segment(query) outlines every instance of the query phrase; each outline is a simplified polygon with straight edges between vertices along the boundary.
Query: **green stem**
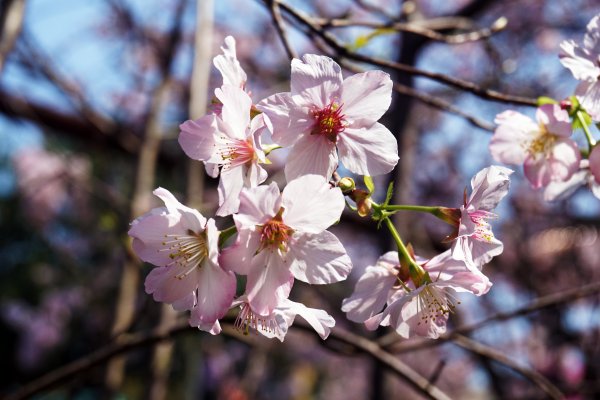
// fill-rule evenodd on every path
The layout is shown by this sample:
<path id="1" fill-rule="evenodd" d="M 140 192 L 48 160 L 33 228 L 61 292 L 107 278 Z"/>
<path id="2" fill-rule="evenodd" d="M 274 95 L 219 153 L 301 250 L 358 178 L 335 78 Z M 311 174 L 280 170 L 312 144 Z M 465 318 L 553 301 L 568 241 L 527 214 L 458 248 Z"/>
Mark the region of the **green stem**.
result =
<path id="1" fill-rule="evenodd" d="M 232 236 L 237 233 L 237 229 L 235 225 L 232 226 L 221 231 L 220 231 L 218 243 L 219 248 L 221 248 L 228 239 Z"/>
<path id="2" fill-rule="evenodd" d="M 576 115 L 584 131 L 587 140 L 589 144 L 590 150 L 596 145 L 596 141 L 593 137 L 589 129 L 581 112 L 577 110 Z"/>
<path id="3" fill-rule="evenodd" d="M 387 205 L 385 206 L 381 206 L 382 209 L 388 211 L 401 211 L 399 210 L 408 211 L 412 211 L 423 212 L 432 214 L 436 212 L 436 211 L 439 207 L 422 206 L 412 205 Z"/>
<path id="4" fill-rule="evenodd" d="M 393 238 L 396 243 L 399 252 L 400 258 L 399 262 L 403 259 L 408 263 L 409 267 L 409 272 L 412 279 L 416 286 L 420 286 L 423 281 L 431 281 L 426 271 L 419 265 L 415 261 L 404 244 L 397 231 L 390 219 L 386 217 L 384 221 Z"/>
<path id="5" fill-rule="evenodd" d="M 273 150 L 280 149 L 282 148 L 282 146 L 276 145 L 266 145 L 268 146 L 263 146 L 263 151 L 265 155 L 265 157 L 269 155 Z"/>

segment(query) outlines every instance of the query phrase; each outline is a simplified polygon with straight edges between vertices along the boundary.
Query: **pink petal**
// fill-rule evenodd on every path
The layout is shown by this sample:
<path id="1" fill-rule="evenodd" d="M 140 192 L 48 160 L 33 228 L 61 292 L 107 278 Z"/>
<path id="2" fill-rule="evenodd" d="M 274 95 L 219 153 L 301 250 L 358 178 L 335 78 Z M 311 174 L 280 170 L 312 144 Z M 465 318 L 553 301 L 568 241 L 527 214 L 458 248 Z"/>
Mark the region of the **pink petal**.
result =
<path id="1" fill-rule="evenodd" d="M 310 132 L 314 123 L 314 119 L 309 113 L 309 109 L 298 104 L 297 105 L 290 92 L 274 94 L 273 95 L 259 102 L 257 108 L 265 114 L 266 114 L 272 125 L 273 133 L 273 141 L 281 146 L 286 147 L 293 145 L 302 135 L 300 134 Z"/>
<path id="2" fill-rule="evenodd" d="M 147 294 L 152 294 L 155 301 L 167 303 L 173 303 L 182 300 L 195 290 L 198 286 L 201 268 L 196 268 L 182 278 L 179 277 L 188 272 L 189 267 L 176 264 L 164 267 L 156 267 L 148 274 L 145 280 L 145 290 Z"/>
<path id="3" fill-rule="evenodd" d="M 561 51 L 559 55 L 562 65 L 571 71 L 575 79 L 584 81 L 595 82 L 600 74 L 600 69 L 594 62 L 593 56 L 584 51 L 580 46 L 570 39 L 569 41 L 563 41 L 560 45 Z"/>
<path id="4" fill-rule="evenodd" d="M 356 74 L 349 77 L 343 81 L 342 105 L 345 118 L 351 121 L 364 120 L 373 123 L 379 120 L 388 109 L 390 105 L 393 84 L 388 73 L 381 71 L 367 71 L 367 72 Z"/>
<path id="5" fill-rule="evenodd" d="M 234 217 L 238 230 L 243 229 L 253 229 L 258 225 L 262 225 L 277 214 L 281 205 L 280 192 L 275 181 L 268 186 L 260 186 L 253 188 L 244 188 L 240 194 L 240 205 L 238 213 Z"/>
<path id="6" fill-rule="evenodd" d="M 243 166 L 240 166 L 229 169 L 225 169 L 221 171 L 221 175 L 218 187 L 219 203 L 220 207 L 216 212 L 216 216 L 225 216 L 233 214 L 238 211 L 240 203 L 240 194 L 244 186 L 244 171 L 247 167 Z"/>
<path id="7" fill-rule="evenodd" d="M 282 195 L 282 207 L 285 207 L 284 220 L 285 224 L 295 230 L 311 233 L 318 233 L 323 231 L 340 219 L 345 206 L 344 196 L 339 188 L 332 188 L 326 180 L 321 175 L 304 175 L 291 181 L 284 189 Z"/>
<path id="8" fill-rule="evenodd" d="M 248 275 L 252 261 L 260 244 L 260 232 L 244 229 L 239 231 L 236 241 L 234 244 L 222 250 L 219 259 L 219 263 L 225 270 L 229 270 L 242 275 Z"/>
<path id="9" fill-rule="evenodd" d="M 168 190 L 159 187 L 153 191 L 153 194 L 160 198 L 165 204 L 170 213 L 179 214 L 181 215 L 181 222 L 187 231 L 189 228 L 195 232 L 200 232 L 204 229 L 207 219 L 195 209 L 186 206 L 180 203 Z"/>
<path id="10" fill-rule="evenodd" d="M 536 117 L 537 121 L 545 126 L 549 133 L 563 137 L 568 137 L 572 135 L 572 130 L 569 115 L 567 111 L 562 109 L 558 104 L 546 104 L 539 107 L 536 112 Z"/>
<path id="11" fill-rule="evenodd" d="M 323 135 L 304 135 L 296 142 L 289 153 L 287 162 L 285 166 L 285 175 L 288 182 L 302 175 L 313 174 L 320 175 L 327 179 L 331 177 L 337 166 L 337 155 L 334 144 Z"/>
<path id="12" fill-rule="evenodd" d="M 474 176 L 471 181 L 472 192 L 469 198 L 467 205 L 475 208 L 479 210 L 490 211 L 494 209 L 501 200 L 508 192 L 510 185 L 509 177 L 514 171 L 504 167 L 493 165 L 483 169 Z"/>
<path id="13" fill-rule="evenodd" d="M 219 131 L 215 115 L 209 114 L 195 121 L 189 120 L 180 125 L 180 132 L 178 140 L 181 147 L 187 156 L 193 159 L 203 161 L 210 159 L 214 151 L 215 137 Z"/>
<path id="14" fill-rule="evenodd" d="M 323 310 L 306 307 L 304 304 L 295 302 L 288 299 L 286 299 L 283 304 L 277 307 L 274 312 L 276 318 L 281 318 L 286 326 L 288 327 L 292 325 L 296 315 L 300 316 L 311 325 L 318 334 L 324 340 L 328 337 L 331 330 L 335 325 L 335 321 L 332 316 Z"/>
<path id="15" fill-rule="evenodd" d="M 334 283 L 346 279 L 352 268 L 352 263 L 345 249 L 336 236 L 326 230 L 318 234 L 308 234 L 294 235 L 286 258 L 290 263 L 289 267 L 295 278 L 308 283 L 315 284 L 323 284 Z"/>
<path id="16" fill-rule="evenodd" d="M 389 173 L 396 165 L 398 161 L 398 150 L 396 138 L 393 135 L 386 127 L 379 123 L 376 123 L 369 127 L 365 127 L 355 126 L 346 128 L 343 132 L 339 134 L 337 145 L 338 147 L 340 160 L 347 169 L 356 174 L 374 176 Z"/>
<path id="17" fill-rule="evenodd" d="M 248 94 L 238 87 L 230 85 L 225 85 L 215 90 L 215 95 L 223 104 L 221 116 L 223 122 L 229 125 L 234 138 L 243 140 L 246 139 L 246 130 L 249 126 L 250 122 L 250 109 L 252 105 L 252 101 Z"/>
<path id="18" fill-rule="evenodd" d="M 576 89 L 576 93 L 582 105 L 594 121 L 600 121 L 600 80 L 592 83 L 584 82 L 580 83 Z"/>
<path id="19" fill-rule="evenodd" d="M 264 316 L 270 315 L 276 306 L 282 301 L 288 297 L 292 287 L 294 278 L 287 265 L 278 252 L 272 251 L 267 249 L 262 251 L 253 258 L 251 268 L 248 275 L 246 287 L 246 292 L 248 300 L 254 311 L 258 314 Z"/>
<path id="20" fill-rule="evenodd" d="M 234 298 L 236 289 L 236 279 L 233 272 L 226 272 L 218 265 L 211 262 L 206 262 L 200 269 L 198 280 L 197 305 L 192 309 L 191 316 L 191 322 L 193 326 L 200 324 L 212 324 L 218 319 L 224 316 L 230 308 Z"/>
<path id="21" fill-rule="evenodd" d="M 553 181 L 567 181 L 579 168 L 579 164 L 581 157 L 577 144 L 572 139 L 564 138 L 556 141 L 549 158 L 541 154 L 530 155 L 525 161 L 524 166 L 524 174 L 535 189 L 546 186 Z"/>
<path id="22" fill-rule="evenodd" d="M 291 65 L 291 92 L 293 95 L 300 94 L 312 104 L 320 109 L 325 107 L 334 99 L 339 99 L 343 80 L 340 66 L 335 61 L 328 57 L 319 55 L 307 54 L 300 59 L 293 59 Z"/>
<path id="23" fill-rule="evenodd" d="M 231 36 L 227 36 L 224 41 L 225 45 L 220 49 L 223 51 L 223 55 L 219 55 L 214 58 L 213 61 L 214 66 L 219 70 L 223 78 L 223 85 L 227 84 L 242 88 L 244 87 L 247 80 L 247 76 L 236 57 L 236 46 L 235 39 Z"/>
<path id="24" fill-rule="evenodd" d="M 600 184 L 600 145 L 596 146 L 595 146 L 589 156 L 589 167 L 591 172 L 595 179 L 596 183 Z"/>
<path id="25" fill-rule="evenodd" d="M 490 143 L 489 149 L 493 158 L 497 161 L 508 164 L 519 165 L 523 163 L 527 155 L 527 149 L 531 140 L 538 134 L 539 128 L 537 124 L 527 116 L 514 111 L 506 111 L 496 116 L 495 122 L 499 124 L 495 131 Z"/>
<path id="26" fill-rule="evenodd" d="M 351 296 L 343 300 L 342 306 L 341 310 L 346 313 L 349 320 L 357 322 L 364 322 L 371 317 L 382 310 L 388 299 L 390 291 L 397 281 L 396 276 L 392 270 L 381 266 L 368 266 L 365 271 L 358 281 Z M 388 252 L 391 253 L 396 253 L 396 261 L 397 259 L 397 252 Z"/>

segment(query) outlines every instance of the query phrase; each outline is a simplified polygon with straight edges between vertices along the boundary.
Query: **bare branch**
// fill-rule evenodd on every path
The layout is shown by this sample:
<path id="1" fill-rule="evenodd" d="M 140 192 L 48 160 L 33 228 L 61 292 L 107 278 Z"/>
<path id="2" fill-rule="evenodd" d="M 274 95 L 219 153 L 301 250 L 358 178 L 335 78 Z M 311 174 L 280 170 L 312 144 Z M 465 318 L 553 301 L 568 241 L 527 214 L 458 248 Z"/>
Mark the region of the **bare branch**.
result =
<path id="1" fill-rule="evenodd" d="M 364 55 L 351 51 L 332 34 L 323 30 L 321 26 L 315 23 L 311 17 L 300 11 L 278 0 L 272 0 L 278 2 L 282 10 L 286 11 L 292 18 L 320 38 L 337 53 L 338 57 L 343 57 L 357 61 L 367 63 L 376 66 L 427 78 L 471 93 L 485 99 L 506 103 L 518 104 L 528 106 L 537 106 L 537 99 L 511 95 L 484 88 L 472 82 L 452 77 L 444 74 L 426 71 L 407 65 L 379 58 Z M 261 0 L 266 4 L 266 0 Z"/>
<path id="2" fill-rule="evenodd" d="M 426 23 L 406 23 L 398 22 L 385 24 L 368 21 L 356 21 L 345 19 L 314 19 L 315 23 L 324 29 L 331 28 L 364 27 L 380 30 L 386 30 L 411 33 L 422 36 L 431 40 L 442 42 L 449 44 L 461 44 L 486 39 L 505 28 L 507 24 L 506 18 L 500 17 L 488 27 L 483 28 L 464 33 L 449 35 L 440 33 L 432 29 L 427 28 Z"/>
<path id="3" fill-rule="evenodd" d="M 269 6 L 270 11 L 275 27 L 277 31 L 288 56 L 290 60 L 298 57 L 290 43 L 284 25 L 278 1 L 268 0 L 270 7 Z"/>
<path id="4" fill-rule="evenodd" d="M 545 377 L 541 374 L 534 370 L 520 365 L 501 352 L 467 337 L 462 335 L 456 335 L 453 340 L 453 343 L 467 350 L 490 359 L 499 363 L 522 375 L 536 385 L 551 398 L 556 400 L 565 398 L 563 393 Z"/>

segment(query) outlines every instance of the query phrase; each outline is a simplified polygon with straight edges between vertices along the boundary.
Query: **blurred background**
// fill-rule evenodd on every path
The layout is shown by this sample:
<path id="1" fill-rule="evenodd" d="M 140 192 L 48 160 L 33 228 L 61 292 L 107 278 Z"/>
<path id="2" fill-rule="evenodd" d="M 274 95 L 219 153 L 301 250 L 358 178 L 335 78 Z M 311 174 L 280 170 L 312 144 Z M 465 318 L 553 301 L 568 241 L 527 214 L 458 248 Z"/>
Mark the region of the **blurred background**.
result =
<path id="1" fill-rule="evenodd" d="M 190 161 L 177 144 L 178 124 L 204 114 L 221 77 L 211 63 L 227 35 L 236 37 L 239 61 L 247 73 L 254 102 L 274 93 L 289 90 L 289 59 L 274 26 L 267 0 L 208 0 L 3 0 L 0 4 L 0 356 L 0 395 L 11 393 L 33 379 L 123 337 L 123 333 L 173 327 L 179 317 L 143 292 L 143 279 L 150 269 L 130 253 L 127 233 L 129 221 L 158 205 L 149 192 L 160 185 L 210 217 L 217 207 L 216 180 L 204 176 L 202 165 Z M 192 330 L 158 346 L 146 345 L 103 363 L 35 396 L 40 399 L 142 399 L 333 399 L 421 398 L 418 394 L 373 359 L 301 330 L 292 329 L 283 344 L 255 334 L 244 336 L 226 328 L 227 335 L 215 336 Z M 318 20 L 345 19 L 386 23 L 399 21 L 430 26 L 447 35 L 490 27 L 500 16 L 508 20 L 506 28 L 484 40 L 452 45 L 414 34 L 357 27 L 324 27 L 353 51 L 464 79 L 505 93 L 533 98 L 543 95 L 561 99 L 572 94 L 577 83 L 557 59 L 561 40 L 581 39 L 587 23 L 600 9 L 596 0 L 453 0 L 333 0 L 328 2 L 291 0 L 285 3 Z M 469 332 L 470 345 L 453 341 L 411 351 L 409 341 L 388 336 L 388 349 L 455 399 L 534 399 L 548 396 L 530 379 L 472 345 L 476 342 L 543 376 L 570 399 L 600 398 L 600 299 L 597 294 L 570 300 Z M 489 294 L 478 299 L 464 298 L 448 329 L 521 307 L 538 298 L 600 281 L 600 201 L 583 188 L 566 200 L 549 204 L 523 180 L 521 168 L 516 168 L 511 192 L 499 209 L 494 233 L 505 243 L 505 251 L 483 270 L 495 284 Z M 487 100 L 428 80 L 390 71 L 395 81 L 440 100 L 478 119 L 474 122 L 399 93 L 382 122 L 398 137 L 401 159 L 392 176 L 376 177 L 377 197 L 383 197 L 389 180 L 396 182 L 394 203 L 459 206 L 472 174 L 494 162 L 487 151 L 495 114 L 511 108 L 533 117 L 535 109 Z M 389 334 L 383 328 L 375 334 L 345 319 L 339 308 L 363 270 L 393 245 L 388 235 L 369 220 L 350 216 L 331 229 L 347 247 L 355 266 L 349 281 L 320 288 L 296 282 L 291 298 L 328 311 L 343 329 L 374 339 Z M 448 248 L 439 242 L 450 232 L 447 226 L 430 217 L 397 213 L 396 224 L 404 240 L 412 243 L 419 255 L 430 257 Z M 290 43 L 297 54 L 322 53 L 323 44 L 305 33 L 306 29 L 282 12 Z M 273 153 L 270 178 L 282 184 L 285 151 Z M 231 219 L 217 218 L 220 228 L 231 226 Z"/>

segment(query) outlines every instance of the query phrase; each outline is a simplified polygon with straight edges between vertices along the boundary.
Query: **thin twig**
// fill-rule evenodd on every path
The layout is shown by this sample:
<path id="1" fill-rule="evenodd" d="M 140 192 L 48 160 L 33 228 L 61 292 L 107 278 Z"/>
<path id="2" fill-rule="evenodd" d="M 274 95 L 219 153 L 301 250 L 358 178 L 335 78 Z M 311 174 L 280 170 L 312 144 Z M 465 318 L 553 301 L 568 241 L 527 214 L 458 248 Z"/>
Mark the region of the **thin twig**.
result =
<path id="1" fill-rule="evenodd" d="M 8 396 L 4 400 L 20 400 L 28 398 L 38 393 L 48 390 L 93 368 L 106 362 L 114 357 L 141 347 L 151 346 L 158 342 L 172 339 L 183 333 L 197 332 L 196 328 L 190 327 L 186 321 L 181 321 L 175 326 L 167 330 L 161 329 L 156 329 L 148 333 L 138 333 L 123 335 L 120 340 L 105 346 L 64 366 L 60 367 L 33 381 L 26 384 Z M 374 342 L 366 338 L 354 334 L 341 328 L 335 327 L 329 337 L 356 348 L 358 351 L 369 355 L 376 359 L 419 392 L 430 399 L 449 399 L 449 397 L 427 379 L 420 375 L 393 355 L 387 352 Z M 228 334 L 237 339 L 244 339 L 243 335 L 235 333 L 228 329 L 224 329 L 223 333 Z M 299 321 L 294 325 L 306 331 L 315 332 L 306 324 Z"/>
<path id="2" fill-rule="evenodd" d="M 443 34 L 416 23 L 404 23 L 400 22 L 390 23 L 381 23 L 369 21 L 354 21 L 346 19 L 314 19 L 315 23 L 325 29 L 330 28 L 363 27 L 381 30 L 386 30 L 411 33 L 425 37 L 431 40 L 442 42 L 449 44 L 461 44 L 486 39 L 505 28 L 507 24 L 506 18 L 500 17 L 488 27 L 483 28 L 464 33 L 449 35 Z"/>
<path id="3" fill-rule="evenodd" d="M 482 98 L 500 102 L 518 104 L 528 106 L 537 106 L 537 99 L 511 95 L 484 88 L 472 82 L 452 77 L 444 74 L 426 71 L 407 65 L 375 57 L 368 56 L 351 51 L 332 34 L 323 30 L 321 26 L 315 23 L 311 17 L 300 11 L 278 0 L 262 0 L 263 2 L 272 1 L 278 2 L 282 10 L 321 39 L 336 52 L 339 56 L 376 66 L 427 78 L 471 93 Z"/>
<path id="4" fill-rule="evenodd" d="M 520 374 L 535 384 L 551 398 L 556 400 L 565 398 L 563 393 L 545 377 L 541 374 L 534 370 L 520 365 L 501 352 L 467 337 L 462 335 L 454 335 L 453 343 L 469 351 L 482 356 L 488 358 L 501 364 Z"/>
<path id="5" fill-rule="evenodd" d="M 588 285 L 541 297 L 522 307 L 509 312 L 501 312 L 493 315 L 479 322 L 459 327 L 450 332 L 440 336 L 437 340 L 423 340 L 407 342 L 399 342 L 398 335 L 394 332 L 381 338 L 378 342 L 382 347 L 387 348 L 393 345 L 393 353 L 400 353 L 414 351 L 440 345 L 449 340 L 451 340 L 458 335 L 465 334 L 481 328 L 493 322 L 504 321 L 549 307 L 600 293 L 600 282 L 596 282 Z"/>
<path id="6" fill-rule="evenodd" d="M 298 57 L 296 53 L 290 43 L 284 25 L 278 1 L 268 0 L 270 4 L 269 10 L 273 20 L 275 26 L 289 59 L 291 60 Z"/>

